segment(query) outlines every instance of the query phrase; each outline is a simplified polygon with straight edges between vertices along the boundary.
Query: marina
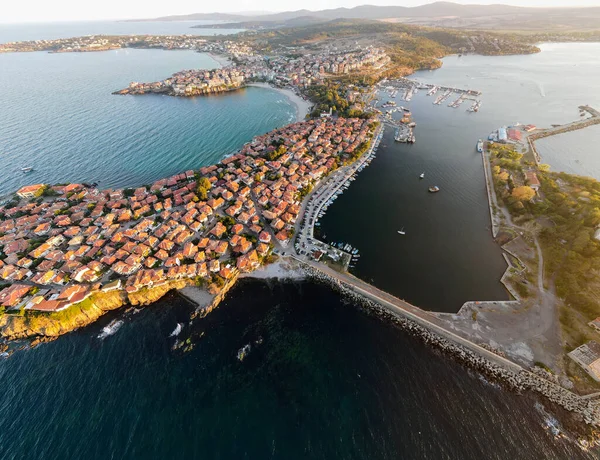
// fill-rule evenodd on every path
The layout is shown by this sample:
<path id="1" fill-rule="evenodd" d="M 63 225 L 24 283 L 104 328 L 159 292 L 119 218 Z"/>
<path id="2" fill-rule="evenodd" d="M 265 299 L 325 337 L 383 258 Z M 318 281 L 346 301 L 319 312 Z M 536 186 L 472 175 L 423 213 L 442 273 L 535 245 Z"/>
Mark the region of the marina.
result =
<path id="1" fill-rule="evenodd" d="M 70 455 L 92 459 L 101 454 L 167 457 L 175 451 L 186 457 L 202 451 L 224 456 L 277 457 L 304 452 L 315 458 L 350 458 L 366 451 L 374 458 L 401 456 L 430 456 L 439 445 L 460 459 L 494 456 L 510 458 L 578 458 L 565 450 L 565 441 L 552 441 L 563 427 L 540 428 L 540 416 L 532 408 L 530 376 L 519 376 L 519 397 L 498 388 L 490 373 L 466 372 L 455 361 L 481 362 L 481 357 L 511 367 L 492 351 L 468 343 L 428 323 L 439 318 L 398 300 L 402 297 L 424 308 L 448 311 L 466 299 L 494 298 L 490 280 L 495 280 L 496 253 L 484 244 L 491 240 L 481 213 L 489 209 L 482 201 L 481 165 L 473 151 L 477 137 L 506 121 L 493 119 L 493 98 L 486 99 L 486 111 L 474 119 L 470 95 L 451 92 L 443 104 L 450 105 L 462 98 L 458 112 L 434 108 L 430 101 L 446 91 L 419 83 L 412 88 L 391 89 L 390 97 L 410 101 L 410 111 L 395 104 L 388 106 L 387 132 L 381 125 L 353 164 L 342 161 L 303 191 L 294 242 L 297 252 L 324 261 L 333 289 L 346 289 L 342 298 L 325 286 L 296 281 L 292 283 L 242 280 L 227 297 L 225 306 L 212 316 L 190 321 L 188 305 L 179 306 L 177 296 L 171 293 L 155 307 L 141 310 L 134 320 L 114 311 L 91 327 L 32 351 L 20 352 L 4 363 L 6 377 L 19 376 L 20 392 L 9 392 L 3 413 L 5 429 L 4 455 Z M 406 311 L 400 320 L 404 331 L 364 316 L 362 308 Z M 419 121 L 420 143 L 409 147 L 396 140 L 401 126 L 412 130 L 411 111 Z M 12 171 L 29 164 L 36 166 L 35 180 L 50 163 L 27 159 L 11 162 Z M 101 433 L 122 432 L 104 449 Z M 61 442 L 70 425 L 80 429 L 68 444 Z M 47 382 L 46 393 L 35 398 L 40 374 Z M 163 98 L 150 97 L 139 104 L 171 104 Z M 239 131 L 244 127 L 227 117 L 223 126 Z M 284 256 L 269 269 L 289 259 L 285 245 L 276 247 Z M 249 433 L 245 420 L 257 420 L 259 429 Z M 365 282 L 338 271 L 344 265 Z M 50 413 L 39 402 L 42 397 L 53 402 Z M 164 154 L 159 170 L 173 167 Z M 298 417 L 319 421 L 298 426 Z M 431 352 L 423 343 L 435 343 L 439 351 Z M 112 332 L 103 340 L 98 333 L 107 328 Z M 311 240 L 305 237 L 312 217 Z M 446 81 L 446 85 L 459 85 L 464 80 Z M 232 163 L 225 174 L 241 168 Z M 510 104 L 525 105 L 518 96 Z M 456 360 L 444 358 L 449 349 Z M 79 403 L 71 412 L 73 396 Z M 313 275 L 323 264 L 314 263 Z M 145 180 L 132 174 L 132 182 Z M 30 430 L 18 430 L 31 422 Z M 93 174 L 99 181 L 107 175 Z"/>
<path id="2" fill-rule="evenodd" d="M 313 259 L 318 260 L 326 256 L 335 262 L 341 264 L 344 269 L 353 268 L 360 257 L 359 249 L 346 242 L 325 242 L 325 235 L 319 240 L 315 234 L 320 234 L 320 219 L 324 217 L 329 207 L 347 190 L 355 180 L 357 175 L 370 165 L 375 157 L 384 132 L 383 125 L 380 125 L 374 136 L 368 151 L 354 163 L 337 171 L 315 187 L 315 191 L 310 197 L 305 206 L 304 215 L 295 244 L 296 251 L 301 255 L 311 255 Z"/>
<path id="3" fill-rule="evenodd" d="M 453 95 L 459 96 L 447 105 L 448 107 L 457 108 L 466 100 L 470 100 L 473 102 L 467 110 L 469 112 L 478 112 L 481 105 L 481 101 L 477 97 L 481 96 L 481 91 L 469 89 L 464 89 L 456 87 L 439 86 L 434 84 L 424 83 L 405 78 L 389 81 L 387 80 L 383 81 L 376 85 L 379 89 L 387 91 L 392 100 L 386 102 L 380 107 L 384 108 L 391 107 L 396 107 L 395 99 L 400 91 L 402 91 L 402 100 L 408 102 L 418 93 L 419 89 L 427 90 L 426 95 L 433 96 L 440 92 L 443 94 L 438 95 L 433 102 L 434 105 L 441 105 Z"/>

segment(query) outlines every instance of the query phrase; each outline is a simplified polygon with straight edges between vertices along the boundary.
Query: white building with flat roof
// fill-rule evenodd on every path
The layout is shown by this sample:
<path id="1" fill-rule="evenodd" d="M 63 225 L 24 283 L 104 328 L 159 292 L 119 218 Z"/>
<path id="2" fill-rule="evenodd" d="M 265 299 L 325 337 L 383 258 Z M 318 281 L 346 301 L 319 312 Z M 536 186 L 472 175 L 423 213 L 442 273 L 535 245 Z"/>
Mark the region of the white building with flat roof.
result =
<path id="1" fill-rule="evenodd" d="M 594 341 L 591 341 L 578 347 L 569 353 L 568 356 L 578 364 L 595 380 L 600 382 L 600 344 Z"/>

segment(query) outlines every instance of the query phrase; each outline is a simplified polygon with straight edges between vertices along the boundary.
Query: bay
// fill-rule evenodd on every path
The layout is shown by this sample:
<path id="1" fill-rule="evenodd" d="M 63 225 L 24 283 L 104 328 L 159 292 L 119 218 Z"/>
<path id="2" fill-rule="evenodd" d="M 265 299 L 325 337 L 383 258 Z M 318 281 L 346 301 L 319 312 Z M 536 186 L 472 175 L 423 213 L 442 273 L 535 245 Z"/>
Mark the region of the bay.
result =
<path id="1" fill-rule="evenodd" d="M 0 458 L 258 458 L 365 459 L 419 458 L 562 459 L 596 458 L 579 450 L 573 439 L 555 440 L 544 427 L 549 417 L 532 396 L 508 393 L 395 328 L 357 310 L 327 288 L 309 283 L 244 282 L 232 290 L 220 308 L 204 319 L 188 322 L 193 306 L 172 294 L 146 309 L 111 312 L 95 324 L 37 348 L 21 351 L 0 362 L 0 374 L 5 391 L 0 394 Z M 292 120 L 295 111 L 279 93 L 256 88 L 216 97 L 184 100 L 164 97 L 127 98 L 109 95 L 133 80 L 154 80 L 186 67 L 215 66 L 209 58 L 194 52 L 122 51 L 81 55 L 16 54 L 0 56 L 0 67 L 14 73 L 0 83 L 5 103 L 0 118 L 0 151 L 16 157 L 10 162 L 0 153 L 2 189 L 13 190 L 25 180 L 16 170 L 25 161 L 35 160 L 39 181 L 98 180 L 105 187 L 138 185 L 166 175 L 213 162 L 255 135 Z M 370 224 L 393 229 L 399 224 L 407 226 L 407 235 L 423 234 L 420 248 L 436 248 L 445 270 L 434 285 L 427 275 L 432 263 L 414 267 L 416 283 L 406 283 L 398 295 L 409 298 L 423 291 L 441 291 L 423 305 L 429 307 L 456 303 L 479 283 L 497 283 L 498 259 L 486 226 L 486 210 L 480 158 L 474 151 L 475 140 L 516 117 L 505 112 L 508 96 L 535 93 L 511 93 L 519 84 L 505 77 L 499 90 L 493 77 L 482 76 L 477 83 L 485 91 L 482 112 L 473 116 L 447 107 L 436 107 L 422 94 L 410 104 L 418 124 L 416 146 L 396 146 L 387 138 L 387 147 L 330 211 L 356 192 L 354 214 L 376 207 Z M 532 111 L 519 121 L 539 123 L 569 122 L 576 114 L 554 99 L 555 110 Z M 386 266 L 393 273 L 417 243 L 408 241 L 400 252 L 381 239 L 379 253 L 392 252 L 396 265 Z M 423 169 L 448 195 L 430 196 L 415 186 Z M 453 268 L 464 276 L 457 292 L 444 276 Z M 252 350 L 243 363 L 236 359 L 237 350 L 251 342 Z M 468 73 L 495 61 L 473 57 Z M 448 82 L 466 72 L 444 65 Z M 470 245 L 468 258 L 453 257 L 461 252 L 457 239 Z M 189 353 L 174 347 L 177 341 L 195 345 Z M 104 330 L 113 320 L 122 321 L 111 335 Z M 418 75 L 419 79 L 433 78 L 435 72 Z M 395 220 L 387 221 L 386 206 Z M 361 200 L 372 193 L 376 201 Z M 173 337 L 179 323 L 183 331 Z M 496 71 L 510 67 L 506 61 Z"/>
<path id="2" fill-rule="evenodd" d="M 477 141 L 501 126 L 532 123 L 542 127 L 570 122 L 579 118 L 578 105 L 589 104 L 600 109 L 600 94 L 594 90 L 600 77 L 600 43 L 586 44 L 544 44 L 540 54 L 521 56 L 448 56 L 439 70 L 418 72 L 411 77 L 422 82 L 451 87 L 481 90 L 482 105 L 478 113 L 467 113 L 468 101 L 456 109 L 447 106 L 457 95 L 439 106 L 432 104 L 436 96 L 427 96 L 422 89 L 409 103 L 397 98 L 397 104 L 409 108 L 416 123 L 416 145 L 394 143 L 392 129 L 387 129 L 376 158 L 351 186 L 329 209 L 322 220 L 321 229 L 329 241 L 343 241 L 359 249 L 361 256 L 354 270 L 358 276 L 422 308 L 436 311 L 455 312 L 467 301 L 508 299 L 508 294 L 499 280 L 507 267 L 500 248 L 492 239 L 481 155 L 475 149 Z M 600 177 L 600 164 L 597 159 L 593 128 L 569 133 L 568 141 L 557 145 L 553 154 L 541 148 L 542 161 L 550 163 L 554 170 L 564 170 L 565 161 L 572 165 L 568 171 Z M 428 194 L 428 186 L 439 185 L 441 192 Z M 387 92 L 380 91 L 381 103 L 391 98 Z M 558 138 L 547 138 L 549 144 L 560 142 Z M 404 227 L 406 235 L 396 233 Z M 425 179 L 418 178 L 424 171 Z M 568 68 L 569 78 L 564 77 Z"/>
<path id="3" fill-rule="evenodd" d="M 116 50 L 97 53 L 17 53 L 0 55 L 0 84 L 3 106 L 0 117 L 0 195 L 15 191 L 21 186 L 32 183 L 97 182 L 103 188 L 143 185 L 167 176 L 217 162 L 224 156 L 235 151 L 255 136 L 295 120 L 295 110 L 286 97 L 271 89 L 253 88 L 207 97 L 178 98 L 156 95 L 137 97 L 111 95 L 113 91 L 124 88 L 132 81 L 157 81 L 185 68 L 217 68 L 219 64 L 207 55 L 190 51 L 138 50 Z M 34 172 L 24 175 L 20 169 L 25 166 L 33 166 Z"/>

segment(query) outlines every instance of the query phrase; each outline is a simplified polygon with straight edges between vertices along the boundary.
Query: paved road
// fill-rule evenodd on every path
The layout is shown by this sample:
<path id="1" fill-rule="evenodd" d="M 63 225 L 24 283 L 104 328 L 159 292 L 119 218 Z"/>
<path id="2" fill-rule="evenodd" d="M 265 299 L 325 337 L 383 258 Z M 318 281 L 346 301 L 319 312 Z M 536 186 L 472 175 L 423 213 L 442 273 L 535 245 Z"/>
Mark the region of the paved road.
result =
<path id="1" fill-rule="evenodd" d="M 326 275 L 343 283 L 355 292 L 364 296 L 376 302 L 393 313 L 405 317 L 455 343 L 462 345 L 492 361 L 508 368 L 516 372 L 524 370 L 521 366 L 486 349 L 469 340 L 464 338 L 445 328 L 442 323 L 436 316 L 417 307 L 403 300 L 397 298 L 347 273 L 341 273 L 319 263 L 294 257 L 298 261 L 326 274 Z"/>
<path id="2" fill-rule="evenodd" d="M 314 237 L 314 227 L 319 213 L 325 205 L 344 185 L 358 170 L 368 159 L 376 146 L 383 129 L 383 125 L 380 126 L 375 133 L 369 150 L 359 159 L 350 165 L 340 168 L 331 175 L 316 185 L 314 189 L 304 201 L 297 220 L 296 229 L 296 241 L 299 245 L 299 251 L 309 251 L 317 247 L 310 242 Z M 297 253 L 293 247 L 292 252 Z"/>

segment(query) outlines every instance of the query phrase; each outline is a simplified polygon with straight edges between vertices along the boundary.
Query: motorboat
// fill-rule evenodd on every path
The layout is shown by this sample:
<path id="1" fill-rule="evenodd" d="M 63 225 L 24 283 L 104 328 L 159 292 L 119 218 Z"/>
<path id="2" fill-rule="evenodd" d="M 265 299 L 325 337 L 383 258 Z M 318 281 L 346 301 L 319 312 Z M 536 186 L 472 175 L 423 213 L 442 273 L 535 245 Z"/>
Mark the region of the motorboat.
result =
<path id="1" fill-rule="evenodd" d="M 424 179 L 425 175 L 425 173 L 421 173 L 419 177 L 420 179 Z"/>
<path id="2" fill-rule="evenodd" d="M 429 189 L 428 189 L 430 193 L 435 193 L 440 191 L 440 188 L 437 186 L 431 186 L 433 187 L 429 187 Z"/>

